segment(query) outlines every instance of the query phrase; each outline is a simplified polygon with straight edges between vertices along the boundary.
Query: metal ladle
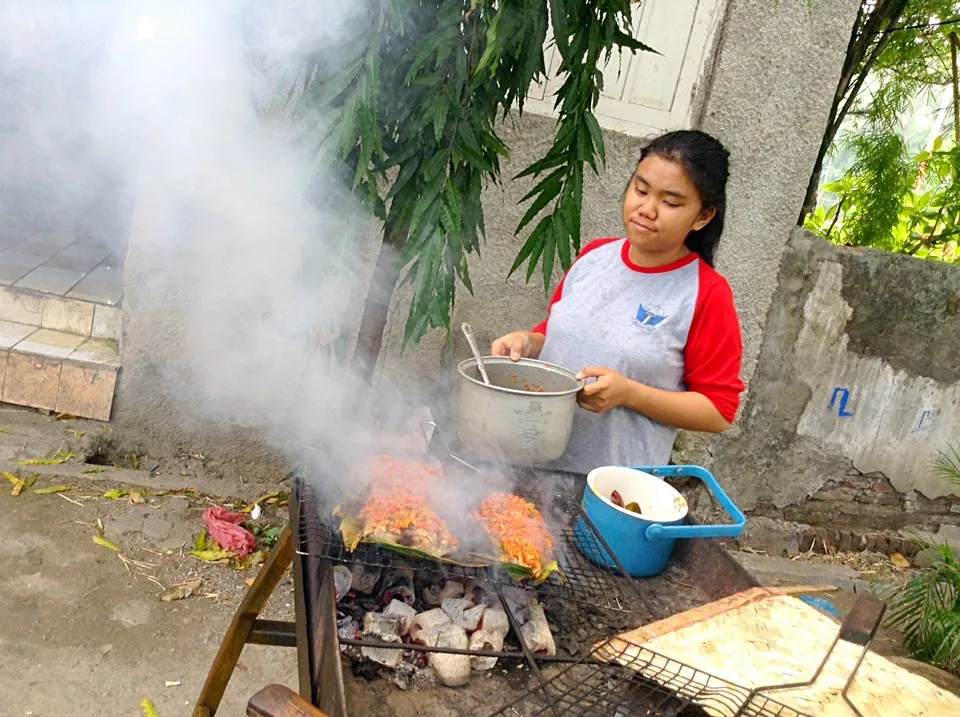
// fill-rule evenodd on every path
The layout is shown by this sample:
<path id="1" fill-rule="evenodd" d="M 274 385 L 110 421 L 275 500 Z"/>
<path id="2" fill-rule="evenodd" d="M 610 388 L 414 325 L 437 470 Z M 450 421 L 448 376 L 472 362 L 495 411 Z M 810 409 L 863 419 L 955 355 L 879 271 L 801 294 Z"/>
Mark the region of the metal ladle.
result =
<path id="1" fill-rule="evenodd" d="M 474 338 L 472 330 L 468 323 L 463 323 L 461 329 L 470 347 L 477 364 L 481 376 L 486 386 L 491 384 L 488 374 L 482 362 L 481 356 Z"/>

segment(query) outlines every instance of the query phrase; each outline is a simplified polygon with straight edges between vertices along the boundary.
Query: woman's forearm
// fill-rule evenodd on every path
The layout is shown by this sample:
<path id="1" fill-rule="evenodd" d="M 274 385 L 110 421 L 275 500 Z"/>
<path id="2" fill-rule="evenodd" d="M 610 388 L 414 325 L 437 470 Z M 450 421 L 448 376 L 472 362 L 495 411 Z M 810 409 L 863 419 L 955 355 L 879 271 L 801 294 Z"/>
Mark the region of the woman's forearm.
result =
<path id="1" fill-rule="evenodd" d="M 718 433 L 728 429 L 730 424 L 708 398 L 700 393 L 690 391 L 680 392 L 661 390 L 637 382 L 631 381 L 628 397 L 623 405 L 644 415 L 660 423 L 684 430 Z"/>

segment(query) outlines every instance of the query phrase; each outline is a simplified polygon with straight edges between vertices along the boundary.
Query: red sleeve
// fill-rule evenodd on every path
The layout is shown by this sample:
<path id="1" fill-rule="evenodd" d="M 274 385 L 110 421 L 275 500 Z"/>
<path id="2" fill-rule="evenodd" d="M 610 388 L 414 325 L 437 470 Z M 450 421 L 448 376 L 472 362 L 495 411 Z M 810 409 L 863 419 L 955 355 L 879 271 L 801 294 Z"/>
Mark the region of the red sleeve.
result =
<path id="1" fill-rule="evenodd" d="M 550 302 L 548 309 L 548 318 L 533 328 L 531 332 L 546 335 L 550 309 L 562 298 L 564 282 L 570 270 L 568 270 L 558 285 Z M 593 250 L 615 241 L 621 240 L 620 237 L 605 238 L 597 239 L 587 244 L 578 255 L 577 260 Z"/>
<path id="2" fill-rule="evenodd" d="M 745 387 L 740 378 L 742 355 L 742 340 L 740 326 L 730 286 L 724 278 L 705 263 L 701 262 L 699 291 L 693 319 L 685 349 L 685 382 L 688 390 L 703 394 L 712 402 L 727 421 L 733 423 L 740 403 L 740 395 Z"/>

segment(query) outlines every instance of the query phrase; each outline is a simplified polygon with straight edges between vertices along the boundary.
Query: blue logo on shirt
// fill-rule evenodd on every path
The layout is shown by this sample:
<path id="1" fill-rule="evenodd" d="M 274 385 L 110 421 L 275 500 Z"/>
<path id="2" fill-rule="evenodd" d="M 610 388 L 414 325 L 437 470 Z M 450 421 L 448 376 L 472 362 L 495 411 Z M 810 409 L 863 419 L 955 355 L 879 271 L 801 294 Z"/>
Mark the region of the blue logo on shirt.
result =
<path id="1" fill-rule="evenodd" d="M 640 303 L 636 317 L 636 324 L 641 327 L 655 328 L 668 317 L 660 312 L 661 308 L 654 306 L 645 306 Z"/>

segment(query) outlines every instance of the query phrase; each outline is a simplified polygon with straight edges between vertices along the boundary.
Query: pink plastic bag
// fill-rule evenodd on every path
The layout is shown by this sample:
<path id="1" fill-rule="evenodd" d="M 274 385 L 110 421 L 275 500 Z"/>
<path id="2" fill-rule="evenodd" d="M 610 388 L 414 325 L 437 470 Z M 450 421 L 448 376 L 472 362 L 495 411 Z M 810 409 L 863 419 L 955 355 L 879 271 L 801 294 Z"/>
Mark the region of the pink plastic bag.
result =
<path id="1" fill-rule="evenodd" d="M 240 525 L 248 516 L 241 513 L 233 513 L 222 507 L 212 505 L 205 510 L 204 517 L 209 535 L 216 541 L 221 548 L 235 553 L 242 558 L 249 554 L 257 544 L 254 535 Z"/>

